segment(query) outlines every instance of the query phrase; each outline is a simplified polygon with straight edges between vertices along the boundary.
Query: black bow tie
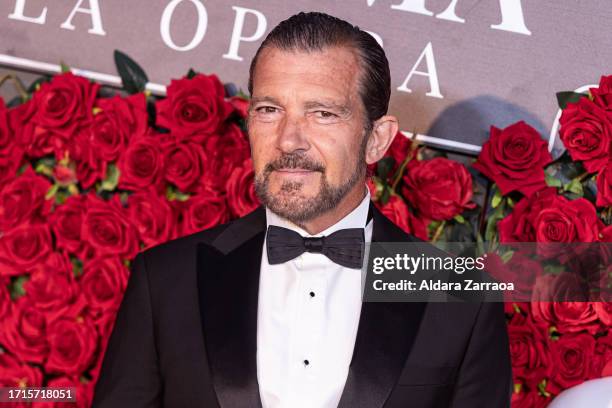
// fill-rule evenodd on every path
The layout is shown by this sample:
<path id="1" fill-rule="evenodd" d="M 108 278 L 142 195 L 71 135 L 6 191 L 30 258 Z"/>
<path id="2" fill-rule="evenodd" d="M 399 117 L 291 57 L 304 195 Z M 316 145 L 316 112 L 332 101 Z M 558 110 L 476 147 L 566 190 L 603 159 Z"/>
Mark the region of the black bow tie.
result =
<path id="1" fill-rule="evenodd" d="M 267 230 L 266 243 L 268 260 L 269 264 L 276 264 L 283 263 L 295 258 L 305 252 L 309 252 L 322 253 L 334 262 L 345 267 L 359 269 L 362 267 L 363 257 L 363 249 L 365 241 L 364 232 L 364 228 L 355 228 L 339 230 L 327 236 L 315 237 L 303 237 L 298 233 L 292 230 L 286 228 L 270 225 Z"/>

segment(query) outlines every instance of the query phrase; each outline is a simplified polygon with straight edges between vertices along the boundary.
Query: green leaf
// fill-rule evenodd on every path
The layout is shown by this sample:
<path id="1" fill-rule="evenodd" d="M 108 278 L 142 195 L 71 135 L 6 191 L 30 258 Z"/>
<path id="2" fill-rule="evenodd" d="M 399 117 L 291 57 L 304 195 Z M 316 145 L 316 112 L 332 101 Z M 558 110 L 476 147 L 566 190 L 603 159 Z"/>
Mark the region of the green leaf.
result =
<path id="1" fill-rule="evenodd" d="M 466 223 L 465 222 L 465 218 L 460 214 L 458 214 L 454 216 L 454 220 L 459 223 L 462 224 Z"/>
<path id="2" fill-rule="evenodd" d="M 581 197 L 584 195 L 584 192 L 582 184 L 580 180 L 576 179 L 572 179 L 571 181 L 563 186 L 563 190 L 571 192 Z"/>
<path id="3" fill-rule="evenodd" d="M 128 93 L 133 94 L 143 92 L 148 81 L 148 77 L 142 68 L 133 60 L 130 57 L 118 50 L 114 50 L 114 58 L 117 71 L 122 80 L 123 86 Z"/>
<path id="4" fill-rule="evenodd" d="M 170 185 L 168 185 L 166 189 L 166 197 L 168 201 L 172 201 L 176 199 L 176 194 L 172 186 Z"/>
<path id="5" fill-rule="evenodd" d="M 22 275 L 12 279 L 10 287 L 10 295 L 12 300 L 15 300 L 25 295 L 25 290 L 24 285 L 29 279 L 29 275 Z"/>
<path id="6" fill-rule="evenodd" d="M 48 200 L 54 197 L 56 194 L 59 188 L 59 185 L 57 184 L 53 184 L 48 190 L 45 195 L 45 199 Z"/>
<path id="7" fill-rule="evenodd" d="M 550 175 L 546 173 L 545 174 L 545 181 L 547 185 L 547 186 L 554 187 L 560 187 L 563 185 L 562 184 L 561 180 Z"/>
<path id="8" fill-rule="evenodd" d="M 547 391 L 546 392 L 547 380 L 545 379 L 543 379 L 537 386 L 540 395 L 541 395 L 548 398 L 549 397 L 552 395 Z"/>
<path id="9" fill-rule="evenodd" d="M 178 190 L 176 190 L 175 193 L 175 199 L 181 202 L 187 201 L 190 198 L 190 194 L 181 192 Z"/>
<path id="10" fill-rule="evenodd" d="M 382 205 L 386 205 L 388 202 L 390 198 L 391 194 L 391 189 L 387 187 L 384 187 L 383 190 L 382 194 L 380 198 L 380 203 L 381 201 Z"/>
<path id="11" fill-rule="evenodd" d="M 492 198 L 491 203 L 492 208 L 497 208 L 501 202 L 503 198 L 499 189 L 495 189 L 495 192 Z"/>
<path id="12" fill-rule="evenodd" d="M 186 76 L 188 80 L 189 79 L 193 79 L 197 74 L 197 72 L 192 68 L 190 68 Z"/>
<path id="13" fill-rule="evenodd" d="M 24 173 L 25 171 L 30 165 L 28 162 L 26 162 L 17 170 L 17 174 L 16 175 L 18 176 Z"/>
<path id="14" fill-rule="evenodd" d="M 71 258 L 71 261 L 73 270 L 73 274 L 76 278 L 77 277 L 81 276 L 83 272 L 83 262 L 77 258 Z"/>
<path id="15" fill-rule="evenodd" d="M 497 222 L 504 218 L 504 213 L 505 205 L 503 199 L 500 204 L 495 209 L 492 215 L 488 217 L 488 219 L 485 231 L 485 242 L 493 242 L 496 235 L 497 229 Z"/>
<path id="16" fill-rule="evenodd" d="M 503 262 L 506 263 L 510 261 L 514 254 L 514 251 L 510 250 L 509 250 L 500 255 L 500 256 Z"/>
<path id="17" fill-rule="evenodd" d="M 569 103 L 576 103 L 583 97 L 588 97 L 588 94 L 577 93 L 569 91 L 561 92 L 556 93 L 558 105 L 561 109 L 565 109 Z"/>
<path id="18" fill-rule="evenodd" d="M 71 68 L 66 64 L 62 61 L 60 63 L 61 72 L 64 73 L 66 73 L 71 71 Z"/>
<path id="19" fill-rule="evenodd" d="M 395 164 L 395 160 L 391 157 L 385 157 L 377 162 L 377 173 L 381 180 L 386 181 L 390 172 Z"/>
<path id="20" fill-rule="evenodd" d="M 110 163 L 107 168 L 106 177 L 101 184 L 101 189 L 104 191 L 112 191 L 116 189 L 120 176 L 120 171 L 114 163 Z"/>
<path id="21" fill-rule="evenodd" d="M 562 265 L 560 265 L 548 264 L 543 267 L 543 271 L 547 273 L 548 274 L 558 275 L 564 272 L 567 269 Z"/>

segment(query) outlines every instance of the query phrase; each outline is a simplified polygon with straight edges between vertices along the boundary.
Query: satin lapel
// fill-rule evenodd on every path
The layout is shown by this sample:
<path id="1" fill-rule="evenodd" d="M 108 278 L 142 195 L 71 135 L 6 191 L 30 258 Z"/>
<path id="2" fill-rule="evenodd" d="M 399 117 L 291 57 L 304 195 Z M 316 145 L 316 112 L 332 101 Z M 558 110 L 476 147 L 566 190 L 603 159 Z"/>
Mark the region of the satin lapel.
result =
<path id="1" fill-rule="evenodd" d="M 349 372 L 339 406 L 341 408 L 374 408 L 383 406 L 395 385 L 410 351 L 425 308 L 426 303 L 385 303 L 363 302 L 355 346 Z M 414 237 L 406 234 L 393 224 L 370 202 L 370 208 L 373 212 L 373 242 L 415 241 Z"/>
<path id="2" fill-rule="evenodd" d="M 204 339 L 214 387 L 220 406 L 233 408 L 248 407 L 261 407 L 257 378 L 256 357 L 256 339 L 259 279 L 262 250 L 265 234 L 265 210 L 261 207 L 248 216 L 233 223 L 210 244 L 199 244 L 197 258 L 199 299 Z"/>

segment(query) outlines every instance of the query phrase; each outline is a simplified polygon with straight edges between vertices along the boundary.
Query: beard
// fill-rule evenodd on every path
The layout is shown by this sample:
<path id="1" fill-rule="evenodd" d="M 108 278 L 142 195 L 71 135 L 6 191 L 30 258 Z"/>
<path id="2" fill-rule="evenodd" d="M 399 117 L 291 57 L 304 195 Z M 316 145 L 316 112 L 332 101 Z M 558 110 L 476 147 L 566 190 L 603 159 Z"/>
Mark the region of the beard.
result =
<path id="1" fill-rule="evenodd" d="M 260 174 L 256 174 L 254 180 L 255 192 L 261 202 L 273 212 L 299 226 L 317 217 L 338 206 L 341 201 L 346 195 L 359 181 L 364 180 L 366 172 L 365 153 L 367 138 L 365 136 L 360 149 L 360 154 L 353 167 L 350 176 L 339 185 L 332 185 L 327 178 L 325 166 L 317 162 L 310 160 L 304 153 L 294 153 L 284 154 L 272 162 L 268 163 Z M 304 183 L 297 181 L 286 181 L 282 183 L 279 194 L 271 194 L 269 188 L 269 179 L 272 172 L 279 169 L 296 169 L 296 168 L 319 172 L 321 173 L 319 190 L 314 197 L 305 197 L 300 193 Z"/>

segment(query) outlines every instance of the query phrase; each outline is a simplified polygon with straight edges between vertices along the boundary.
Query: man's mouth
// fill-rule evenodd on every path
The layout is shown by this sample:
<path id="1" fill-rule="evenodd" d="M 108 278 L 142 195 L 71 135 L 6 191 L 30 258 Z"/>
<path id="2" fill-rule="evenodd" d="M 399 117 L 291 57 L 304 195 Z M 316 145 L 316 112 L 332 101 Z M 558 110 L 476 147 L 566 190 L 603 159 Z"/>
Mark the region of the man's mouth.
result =
<path id="1" fill-rule="evenodd" d="M 275 170 L 282 173 L 301 174 L 303 174 L 315 172 L 312 170 L 297 168 L 282 168 L 280 169 Z"/>

